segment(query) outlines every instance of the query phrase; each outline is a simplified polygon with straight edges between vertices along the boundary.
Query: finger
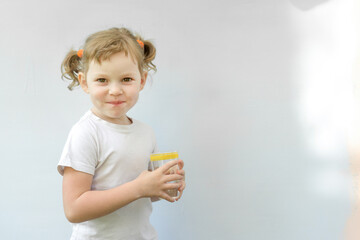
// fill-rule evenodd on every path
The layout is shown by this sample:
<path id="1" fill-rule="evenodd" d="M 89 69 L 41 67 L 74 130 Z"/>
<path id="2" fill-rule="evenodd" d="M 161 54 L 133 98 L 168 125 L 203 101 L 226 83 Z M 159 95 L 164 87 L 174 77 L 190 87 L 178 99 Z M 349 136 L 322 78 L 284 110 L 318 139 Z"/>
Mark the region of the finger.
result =
<path id="1" fill-rule="evenodd" d="M 175 174 L 177 172 L 178 168 L 178 166 L 174 166 L 170 168 L 165 174 L 167 175 L 171 174 Z"/>
<path id="2" fill-rule="evenodd" d="M 163 189 L 166 190 L 175 189 L 179 189 L 182 185 L 182 183 L 165 183 Z"/>
<path id="3" fill-rule="evenodd" d="M 179 170 L 177 170 L 177 174 L 181 174 L 179 175 L 185 176 L 185 170 L 181 169 Z"/>
<path id="4" fill-rule="evenodd" d="M 183 191 L 185 189 L 186 185 L 185 181 L 182 181 L 182 185 L 179 189 L 180 192 L 180 190 Z"/>
<path id="5" fill-rule="evenodd" d="M 184 176 L 177 174 L 169 174 L 171 175 L 166 175 L 162 178 L 163 182 L 167 182 L 176 181 L 183 180 L 184 178 Z"/>
<path id="6" fill-rule="evenodd" d="M 161 198 L 170 202 L 175 202 L 175 199 L 164 192 L 163 191 L 160 195 L 160 199 Z"/>
<path id="7" fill-rule="evenodd" d="M 179 190 L 178 198 L 177 196 L 175 200 L 176 201 L 178 201 L 181 197 L 183 193 L 183 191 Z"/>
<path id="8" fill-rule="evenodd" d="M 179 159 L 179 160 L 178 164 L 180 170 L 181 169 L 184 167 L 184 163 L 183 160 Z"/>
<path id="9" fill-rule="evenodd" d="M 174 160 L 167 162 L 167 163 L 159 168 L 161 170 L 158 170 L 164 173 L 168 172 L 170 169 L 178 164 L 178 160 Z"/>

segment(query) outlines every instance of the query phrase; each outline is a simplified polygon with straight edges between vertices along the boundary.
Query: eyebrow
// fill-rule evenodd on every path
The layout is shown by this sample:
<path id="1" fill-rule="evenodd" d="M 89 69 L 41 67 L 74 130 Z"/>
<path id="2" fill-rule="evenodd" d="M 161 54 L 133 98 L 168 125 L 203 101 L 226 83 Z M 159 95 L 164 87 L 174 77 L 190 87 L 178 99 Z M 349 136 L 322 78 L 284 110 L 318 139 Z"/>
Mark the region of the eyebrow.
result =
<path id="1" fill-rule="evenodd" d="M 130 76 L 128 75 L 133 76 L 137 74 L 134 72 L 124 72 L 126 73 L 121 73 L 120 76 Z"/>
<path id="2" fill-rule="evenodd" d="M 124 72 L 126 73 L 122 73 L 118 76 L 122 77 L 127 76 L 133 76 L 137 74 L 134 72 Z M 97 72 L 99 73 L 95 73 L 94 76 L 97 77 L 108 77 L 108 74 L 101 72 Z"/>

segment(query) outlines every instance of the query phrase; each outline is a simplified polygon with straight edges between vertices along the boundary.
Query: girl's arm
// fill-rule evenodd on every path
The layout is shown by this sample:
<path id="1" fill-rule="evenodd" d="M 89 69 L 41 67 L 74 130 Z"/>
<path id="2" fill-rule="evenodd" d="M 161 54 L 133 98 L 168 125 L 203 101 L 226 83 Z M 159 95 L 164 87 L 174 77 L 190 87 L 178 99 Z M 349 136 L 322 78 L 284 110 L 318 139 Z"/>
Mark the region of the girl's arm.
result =
<path id="1" fill-rule="evenodd" d="M 178 163 L 178 161 L 172 161 L 152 172 L 144 171 L 134 180 L 114 188 L 107 190 L 99 191 L 91 190 L 92 179 L 92 175 L 82 172 L 77 171 L 69 167 L 65 167 L 63 179 L 63 200 L 65 215 L 70 222 L 76 223 L 85 221 L 100 217 L 108 214 L 140 198 L 147 197 L 159 197 L 171 202 L 175 202 L 173 198 L 166 194 L 165 190 L 181 187 L 181 183 L 167 183 L 176 180 L 182 180 L 184 176 L 177 174 L 166 175 L 166 173 L 170 168 Z"/>

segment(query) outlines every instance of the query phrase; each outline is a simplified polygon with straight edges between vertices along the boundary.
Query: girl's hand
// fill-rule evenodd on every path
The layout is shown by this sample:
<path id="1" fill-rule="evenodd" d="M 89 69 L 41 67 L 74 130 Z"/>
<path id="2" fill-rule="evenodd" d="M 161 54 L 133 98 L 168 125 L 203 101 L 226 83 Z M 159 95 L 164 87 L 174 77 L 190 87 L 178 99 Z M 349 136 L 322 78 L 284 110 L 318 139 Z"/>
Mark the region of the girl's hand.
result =
<path id="1" fill-rule="evenodd" d="M 186 186 L 185 179 L 185 171 L 183 170 L 184 164 L 184 163 L 180 158 L 178 164 L 179 168 L 179 171 L 178 169 L 177 174 L 184 176 L 182 177 L 184 178 L 180 181 L 181 185 L 179 189 L 178 188 L 179 194 L 179 196 L 174 200 L 178 201 L 181 197 Z"/>
<path id="2" fill-rule="evenodd" d="M 177 160 L 174 160 L 167 163 L 161 167 L 151 172 L 149 171 L 143 171 L 136 180 L 137 184 L 141 197 L 159 197 L 166 200 L 170 202 L 175 202 L 173 201 L 177 200 L 170 196 L 166 192 L 166 190 L 175 189 L 180 189 L 182 186 L 182 181 L 185 176 L 177 173 L 173 174 L 166 174 L 169 172 L 170 168 L 181 163 Z M 180 181 L 176 183 L 168 183 L 172 181 Z"/>

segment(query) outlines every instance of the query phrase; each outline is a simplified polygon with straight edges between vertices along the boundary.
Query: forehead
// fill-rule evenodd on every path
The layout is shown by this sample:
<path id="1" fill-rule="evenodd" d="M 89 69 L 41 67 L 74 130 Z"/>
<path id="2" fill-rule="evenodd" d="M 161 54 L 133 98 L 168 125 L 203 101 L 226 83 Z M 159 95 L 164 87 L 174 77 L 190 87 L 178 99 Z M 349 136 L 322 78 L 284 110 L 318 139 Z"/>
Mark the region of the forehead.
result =
<path id="1" fill-rule="evenodd" d="M 110 72 L 114 73 L 121 72 L 121 73 L 126 72 L 139 72 L 138 65 L 137 61 L 129 54 L 124 53 L 126 52 L 120 52 L 113 54 L 107 59 L 102 60 L 99 62 L 94 59 L 89 63 L 89 67 L 88 72 L 94 73 L 99 72 Z"/>

